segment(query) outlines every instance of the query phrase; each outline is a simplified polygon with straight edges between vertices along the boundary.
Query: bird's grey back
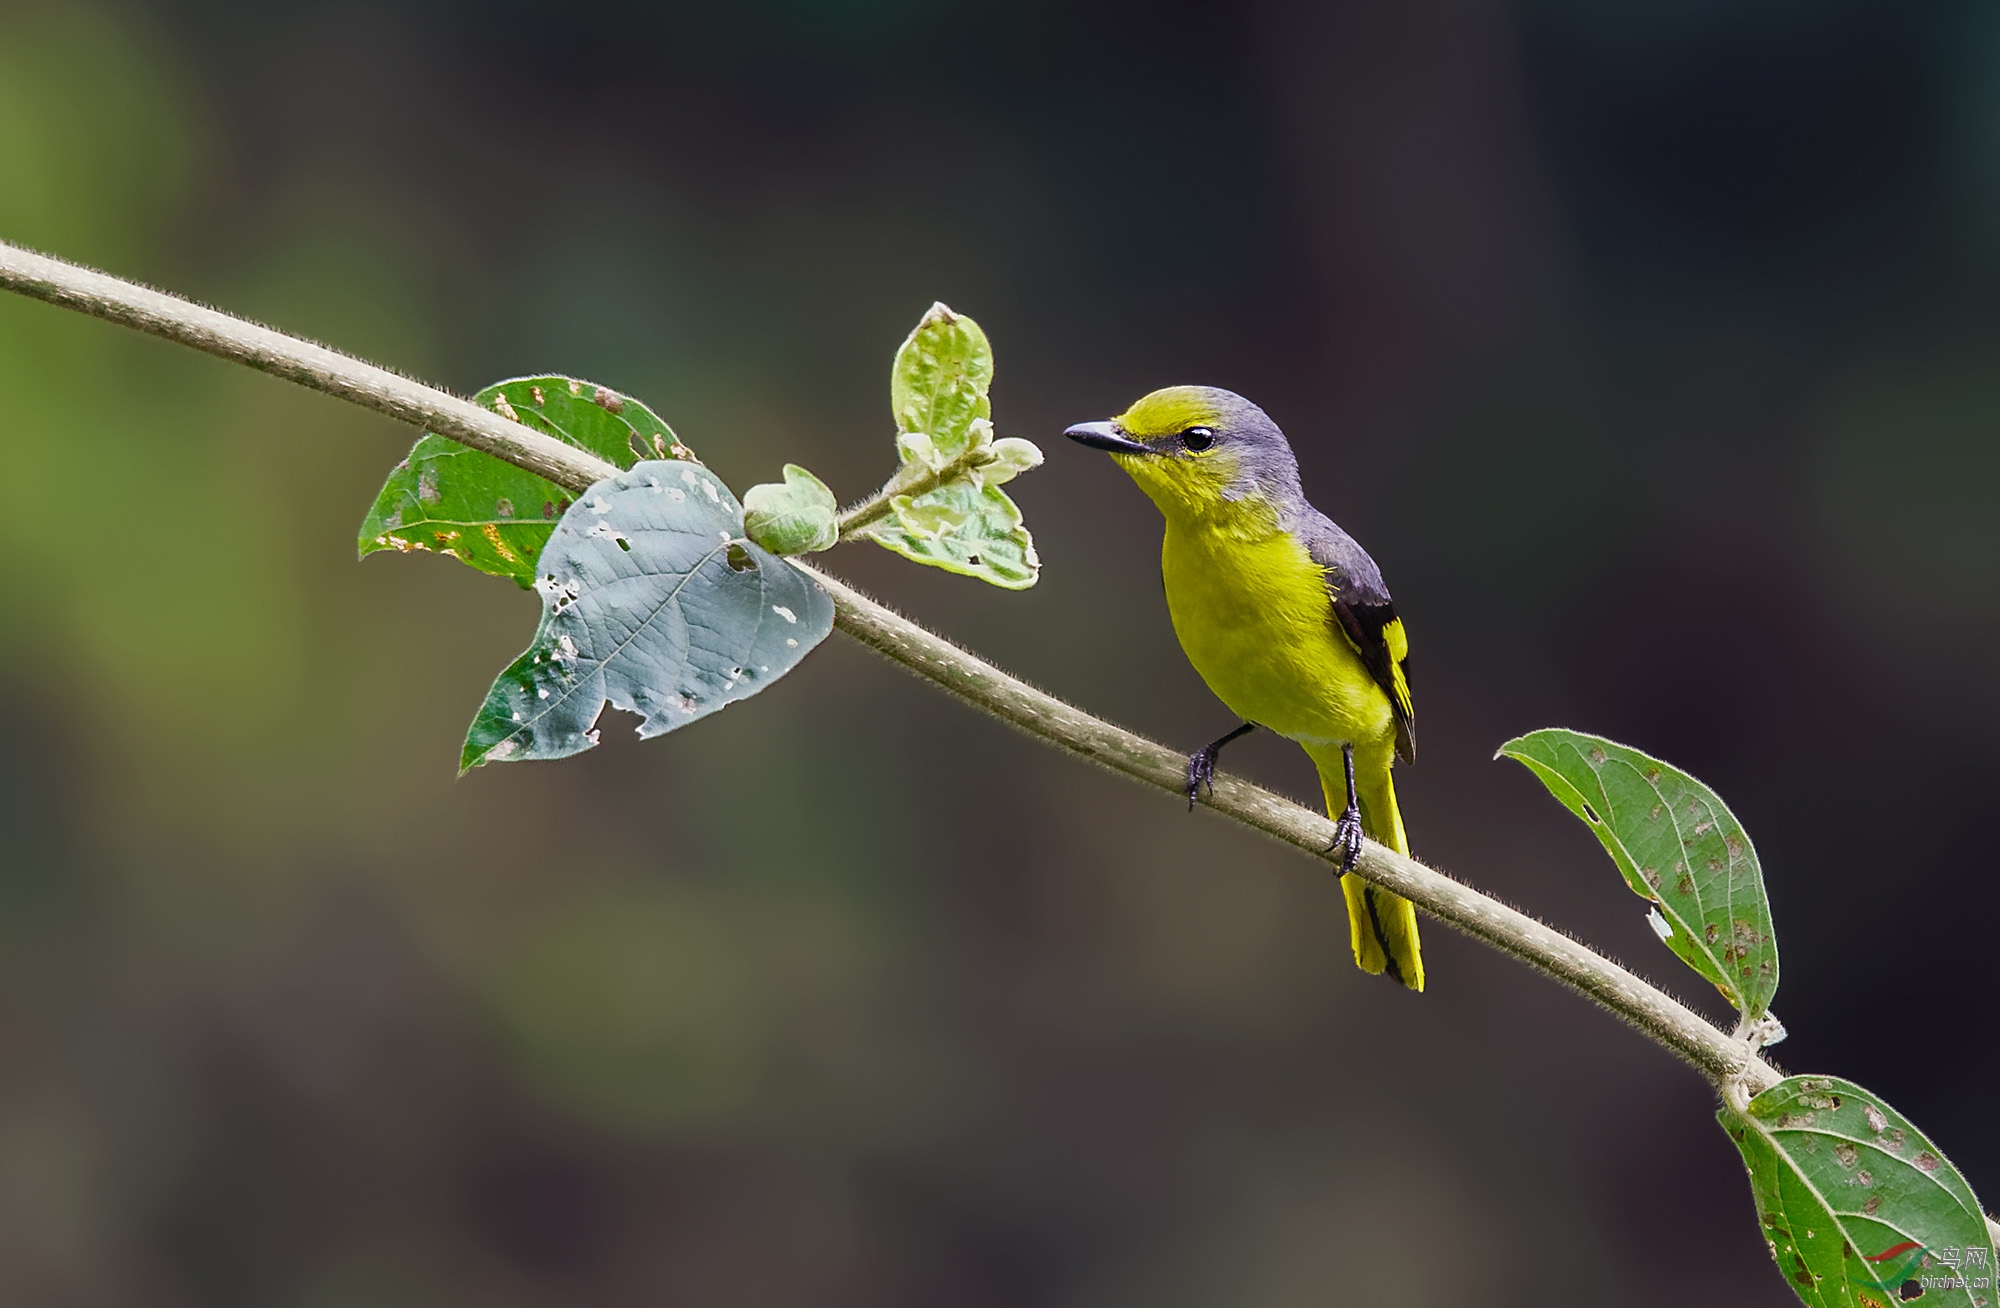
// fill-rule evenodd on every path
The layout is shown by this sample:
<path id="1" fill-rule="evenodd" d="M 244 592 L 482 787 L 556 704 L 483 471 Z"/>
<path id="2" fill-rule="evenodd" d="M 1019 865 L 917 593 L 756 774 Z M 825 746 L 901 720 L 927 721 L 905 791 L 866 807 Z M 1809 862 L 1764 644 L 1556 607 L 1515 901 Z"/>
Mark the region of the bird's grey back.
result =
<path id="1" fill-rule="evenodd" d="M 1388 604 L 1390 595 L 1378 566 L 1364 548 L 1328 517 L 1304 501 L 1302 497 L 1296 515 L 1285 526 L 1304 542 L 1313 560 L 1329 570 L 1329 581 L 1339 597 L 1357 604 Z"/>

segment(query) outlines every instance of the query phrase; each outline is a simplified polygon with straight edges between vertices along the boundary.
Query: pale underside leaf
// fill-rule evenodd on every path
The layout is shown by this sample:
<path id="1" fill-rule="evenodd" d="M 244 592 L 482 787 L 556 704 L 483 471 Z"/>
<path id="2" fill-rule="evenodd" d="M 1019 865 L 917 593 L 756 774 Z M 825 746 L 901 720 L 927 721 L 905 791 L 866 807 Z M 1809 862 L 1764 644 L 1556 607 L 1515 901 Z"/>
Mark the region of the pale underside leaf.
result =
<path id="1" fill-rule="evenodd" d="M 563 517 L 542 554 L 535 582 L 544 610 L 532 644 L 497 678 L 469 731 L 460 765 L 466 769 L 488 762 L 566 757 L 597 744 L 595 725 L 605 703 L 639 715 L 641 737 L 673 730 L 759 691 L 795 666 L 832 629 L 833 602 L 815 580 L 746 538 L 740 506 L 719 479 L 696 462 L 646 461 L 587 490 Z"/>

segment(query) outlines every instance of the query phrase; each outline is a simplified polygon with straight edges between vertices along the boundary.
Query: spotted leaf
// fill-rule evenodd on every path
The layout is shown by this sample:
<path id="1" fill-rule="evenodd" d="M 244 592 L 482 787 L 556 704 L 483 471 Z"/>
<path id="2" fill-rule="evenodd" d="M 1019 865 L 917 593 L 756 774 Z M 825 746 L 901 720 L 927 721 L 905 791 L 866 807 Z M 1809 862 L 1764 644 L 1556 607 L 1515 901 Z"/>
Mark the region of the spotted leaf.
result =
<path id="1" fill-rule="evenodd" d="M 1718 1120 L 1743 1155 L 1768 1247 L 1787 1283 L 1811 1308 L 1885 1308 L 1913 1301 L 1942 1308 L 1988 1308 L 1995 1303 L 1993 1242 L 1982 1209 L 1961 1175 L 1926 1138 L 1879 1098 L 1851 1083 L 1826 1077 L 1791 1077 L 1749 1101 L 1743 1113 L 1725 1105 Z"/>
<path id="2" fill-rule="evenodd" d="M 570 493 L 534 473 L 441 436 L 427 432 L 391 474 L 359 531 L 360 555 L 388 549 L 442 552 L 482 571 L 512 578 L 525 589 L 533 583 L 536 559 L 570 501 Z M 625 468 L 642 458 L 693 457 L 659 418 L 639 402 L 588 382 L 559 375 L 515 378 L 484 388 L 473 399 L 478 405 Z"/>
<path id="3" fill-rule="evenodd" d="M 1778 983 L 1778 956 L 1769 906 L 1756 854 L 1741 825 L 1713 790 L 1672 766 L 1609 740 L 1563 729 L 1544 729 L 1507 742 L 1498 753 L 1525 764 L 1562 803 L 1586 823 L 1608 851 L 1631 889 L 1657 906 L 1655 929 L 1673 952 L 1719 988 L 1747 1019 L 1766 1016 Z"/>

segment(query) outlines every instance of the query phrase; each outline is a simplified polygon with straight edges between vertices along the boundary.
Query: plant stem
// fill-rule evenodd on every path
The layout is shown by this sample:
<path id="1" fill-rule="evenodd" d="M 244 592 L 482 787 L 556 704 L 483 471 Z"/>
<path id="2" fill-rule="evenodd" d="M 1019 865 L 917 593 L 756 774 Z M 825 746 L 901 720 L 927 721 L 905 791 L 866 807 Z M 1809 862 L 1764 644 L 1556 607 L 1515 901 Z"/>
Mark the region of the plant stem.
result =
<path id="1" fill-rule="evenodd" d="M 331 350 L 111 276 L 0 243 L 0 285 L 33 297 L 125 325 L 318 389 L 505 459 L 576 492 L 618 471 L 612 465 L 436 389 Z M 1628 1021 L 1719 1086 L 1753 1095 L 1777 1083 L 1780 1074 L 1753 1050 L 1660 990 L 1573 939 L 1432 869 L 1369 840 L 1354 871 L 1364 878 L 1407 897 L 1433 916 L 1541 971 Z M 1020 731 L 1179 798 L 1185 785 L 1185 756 L 1043 693 L 884 607 L 829 575 L 798 565 L 827 589 L 836 606 L 836 625 L 846 634 Z M 1209 807 L 1329 864 L 1334 827 L 1326 817 L 1235 777 L 1218 774 Z M 844 532 L 877 503 L 870 499 L 844 517 Z"/>
<path id="2" fill-rule="evenodd" d="M 341 398 L 451 438 L 563 484 L 587 473 L 591 481 L 613 474 L 617 469 L 556 439 L 504 419 L 461 398 L 324 347 L 152 289 L 0 242 L 0 284 L 19 293 L 159 336 Z"/>
<path id="3" fill-rule="evenodd" d="M 889 514 L 895 497 L 908 495 L 913 498 L 926 493 L 951 480 L 968 468 L 977 464 L 983 451 L 970 449 L 939 469 L 927 470 L 905 481 L 904 474 L 910 469 L 903 467 L 877 492 L 840 515 L 836 523 L 841 543 L 852 539 L 856 532 Z"/>

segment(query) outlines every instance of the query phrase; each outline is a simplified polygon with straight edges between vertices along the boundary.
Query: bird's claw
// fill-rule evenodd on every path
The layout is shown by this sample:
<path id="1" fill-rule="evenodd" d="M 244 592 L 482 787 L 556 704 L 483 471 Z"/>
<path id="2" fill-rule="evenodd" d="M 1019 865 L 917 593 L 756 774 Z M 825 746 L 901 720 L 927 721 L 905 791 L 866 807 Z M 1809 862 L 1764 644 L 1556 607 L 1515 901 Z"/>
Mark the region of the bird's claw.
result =
<path id="1" fill-rule="evenodd" d="M 1213 778 L 1220 749 L 1218 744 L 1211 744 L 1189 755 L 1186 772 L 1186 793 L 1189 811 L 1193 810 L 1203 789 L 1213 793 Z"/>
<path id="2" fill-rule="evenodd" d="M 1358 806 L 1350 804 L 1337 819 L 1334 840 L 1326 852 L 1341 851 L 1339 874 L 1343 876 L 1352 871 L 1362 852 L 1364 835 Z"/>
<path id="3" fill-rule="evenodd" d="M 1186 771 L 1186 792 L 1191 812 L 1205 787 L 1213 795 L 1213 780 L 1220 753 L 1224 746 L 1254 729 L 1254 724 L 1246 721 L 1231 731 L 1198 750 L 1189 756 Z"/>

